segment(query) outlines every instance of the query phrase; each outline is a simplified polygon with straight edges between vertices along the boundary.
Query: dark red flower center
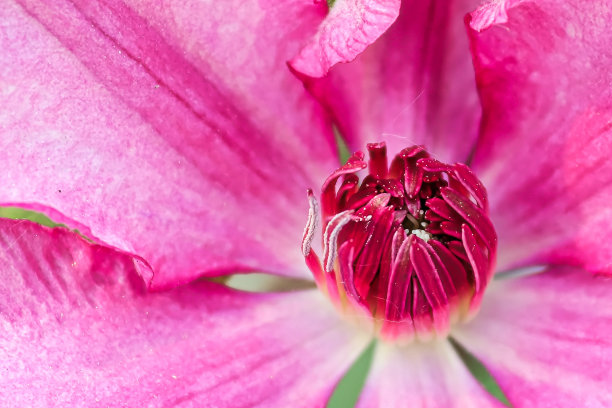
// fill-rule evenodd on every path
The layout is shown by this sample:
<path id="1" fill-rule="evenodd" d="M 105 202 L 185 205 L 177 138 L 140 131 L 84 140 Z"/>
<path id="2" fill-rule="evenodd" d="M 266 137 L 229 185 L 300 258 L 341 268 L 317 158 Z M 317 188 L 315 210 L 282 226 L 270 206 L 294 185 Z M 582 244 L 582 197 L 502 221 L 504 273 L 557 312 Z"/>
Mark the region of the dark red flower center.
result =
<path id="1" fill-rule="evenodd" d="M 422 146 L 412 146 L 401 151 L 388 166 L 385 143 L 368 144 L 369 162 L 365 163 L 363 153 L 357 152 L 325 181 L 322 188 L 321 207 L 324 252 L 322 262 L 310 247 L 318 221 L 318 203 L 309 191 L 311 207 L 302 248 L 307 262 L 319 286 L 344 313 L 369 318 L 380 337 L 388 340 L 427 339 L 436 336 L 445 336 L 454 322 L 469 318 L 477 310 L 493 270 L 497 240 L 495 231 L 488 215 L 487 193 L 483 185 L 465 164 L 445 164 L 431 157 Z M 357 173 L 367 167 L 368 173 L 361 182 Z"/>

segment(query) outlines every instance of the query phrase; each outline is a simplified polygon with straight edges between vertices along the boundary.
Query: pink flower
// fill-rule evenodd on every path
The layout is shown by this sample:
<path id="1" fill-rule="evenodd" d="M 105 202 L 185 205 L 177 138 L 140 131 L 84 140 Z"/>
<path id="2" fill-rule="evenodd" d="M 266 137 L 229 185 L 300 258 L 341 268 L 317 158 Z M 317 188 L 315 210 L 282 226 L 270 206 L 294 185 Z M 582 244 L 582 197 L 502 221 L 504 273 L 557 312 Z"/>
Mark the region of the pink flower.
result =
<path id="1" fill-rule="evenodd" d="M 445 163 L 467 162 L 487 187 L 490 217 L 497 231 L 497 271 L 472 322 L 450 326 L 452 338 L 474 354 L 487 366 L 510 401 L 517 406 L 608 406 L 612 403 L 610 364 L 612 360 L 610 281 L 612 169 L 612 94 L 610 8 L 605 1 L 499 1 L 482 7 L 467 17 L 467 34 L 462 16 L 477 5 L 461 2 L 404 2 L 396 23 L 370 47 L 365 48 L 393 19 L 394 2 L 381 2 L 385 15 L 358 42 L 332 58 L 324 46 L 359 36 L 345 25 L 359 1 L 337 0 L 325 21 L 325 4 L 306 1 L 142 2 L 41 2 L 25 0 L 3 6 L 0 19 L 0 163 L 4 163 L 0 203 L 40 210 L 93 238 L 91 243 L 64 229 L 49 229 L 24 221 L 0 220 L 0 396 L 12 406 L 323 406 L 339 379 L 371 339 L 371 333 L 341 317 L 318 289 L 279 293 L 242 293 L 196 277 L 255 271 L 302 278 L 310 277 L 301 253 L 300 239 L 308 210 L 305 190 L 318 187 L 337 166 L 332 119 L 356 152 L 368 142 L 385 140 L 392 155 L 413 144 L 425 144 L 432 155 Z M 499 406 L 468 373 L 448 340 L 399 346 L 380 342 L 359 406 Z M 321 104 L 322 108 L 284 66 L 288 59 Z M 543 270 L 526 277 L 508 271 L 535 266 Z M 328 76 L 314 80 L 336 62 L 348 60 L 363 51 L 354 62 L 333 67 Z"/>

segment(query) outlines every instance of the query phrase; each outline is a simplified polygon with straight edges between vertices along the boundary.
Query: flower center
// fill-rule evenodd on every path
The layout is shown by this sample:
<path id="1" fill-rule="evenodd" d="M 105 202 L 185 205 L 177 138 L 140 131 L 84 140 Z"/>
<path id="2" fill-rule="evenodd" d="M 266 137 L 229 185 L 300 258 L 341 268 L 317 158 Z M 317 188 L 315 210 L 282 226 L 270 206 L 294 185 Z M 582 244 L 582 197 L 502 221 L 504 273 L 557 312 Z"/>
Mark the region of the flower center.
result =
<path id="1" fill-rule="evenodd" d="M 491 277 L 495 259 L 497 236 L 488 215 L 487 193 L 483 185 L 465 164 L 445 164 L 431 157 L 422 146 L 412 146 L 401 151 L 388 166 L 385 143 L 368 144 L 369 162 L 365 163 L 363 153 L 357 152 L 325 181 L 322 188 L 321 207 L 323 230 L 323 258 L 322 263 L 311 247 L 318 221 L 319 205 L 309 190 L 310 211 L 302 248 L 307 263 L 320 287 L 343 313 L 372 325 L 380 338 L 390 341 L 426 340 L 439 336 L 446 336 L 452 324 L 471 318 L 478 309 L 485 289 Z M 369 173 L 360 181 L 357 173 L 367 167 Z"/>

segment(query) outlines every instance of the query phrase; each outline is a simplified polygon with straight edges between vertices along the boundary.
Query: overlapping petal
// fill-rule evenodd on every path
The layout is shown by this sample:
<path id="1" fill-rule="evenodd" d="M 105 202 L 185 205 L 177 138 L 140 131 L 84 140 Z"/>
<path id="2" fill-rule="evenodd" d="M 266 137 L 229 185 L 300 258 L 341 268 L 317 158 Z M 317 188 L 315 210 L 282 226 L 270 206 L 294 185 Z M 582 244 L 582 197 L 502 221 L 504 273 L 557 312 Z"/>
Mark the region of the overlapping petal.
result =
<path id="1" fill-rule="evenodd" d="M 305 272 L 298 245 L 307 211 L 306 188 L 318 186 L 327 173 L 337 165 L 331 129 L 320 108 L 287 70 L 285 62 L 315 30 L 317 17 L 303 1 L 276 2 L 240 1 L 230 3 L 187 1 L 167 3 L 111 0 L 104 2 L 71 1 L 45 2 L 28 0 L 7 3 L 0 12 L 0 162 L 5 163 L 0 189 L 0 205 L 14 204 L 44 211 L 97 240 L 142 256 L 157 272 L 153 284 L 158 287 L 187 281 L 202 273 L 257 269 L 298 276 Z M 230 24 L 226 18 L 229 9 L 234 13 Z"/>
<path id="2" fill-rule="evenodd" d="M 604 275 L 592 275 L 580 270 L 556 267 L 540 274 L 509 280 L 495 281 L 487 293 L 480 312 L 473 322 L 457 330 L 454 335 L 488 367 L 508 398 L 515 406 L 596 407 L 605 407 L 612 405 L 612 392 L 609 385 L 612 380 L 610 368 L 612 361 L 612 308 L 610 302 L 610 292 L 612 288 L 612 278 Z"/>
<path id="3" fill-rule="evenodd" d="M 482 388 L 467 370 L 455 352 L 447 341 L 441 341 L 437 343 L 411 345 L 404 349 L 382 344 L 376 351 L 372 369 L 358 404 L 358 408 L 384 407 L 388 408 L 411 407 L 458 407 L 490 407 L 503 406 Z"/>
<path id="4" fill-rule="evenodd" d="M 147 293 L 145 280 L 137 272 L 132 258 L 91 243 L 64 229 L 49 229 L 30 222 L 0 219 L 0 351 L 0 395 L 13 406 L 43 407 L 50 406 L 204 406 L 227 407 L 262 405 L 274 407 L 301 406 L 323 406 L 338 379 L 369 341 L 341 321 L 317 290 L 290 293 L 258 294 L 239 292 L 208 282 L 195 283 L 167 292 Z"/>
<path id="5" fill-rule="evenodd" d="M 483 107 L 482 133 L 472 166 L 489 189 L 492 217 L 499 235 L 499 266 L 503 268 L 531 263 L 574 264 L 590 270 L 612 272 L 612 242 L 609 238 L 612 234 L 612 162 L 609 158 L 612 142 L 612 56 L 609 50 L 612 38 L 609 22 L 612 18 L 612 8 L 607 1 L 568 1 L 510 2 L 500 1 L 472 15 L 469 25 L 478 85 Z"/>
<path id="6" fill-rule="evenodd" d="M 465 161 L 476 140 L 480 116 L 480 109 L 463 17 L 481 3 L 477 0 L 427 1 L 408 0 L 402 2 L 399 18 L 383 36 L 351 63 L 334 67 L 326 78 L 318 80 L 306 79 L 306 85 L 332 113 L 351 150 L 363 150 L 368 142 L 385 140 L 389 146 L 389 151 L 397 153 L 404 147 L 414 144 L 423 144 L 444 162 Z"/>
<path id="7" fill-rule="evenodd" d="M 323 77 L 332 66 L 338 63 L 351 61 L 384 33 L 396 19 L 399 13 L 401 0 L 334 0 L 325 19 L 321 23 L 317 32 L 290 62 L 290 66 L 300 74 L 312 77 Z M 324 1 L 315 1 L 321 9 L 326 8 Z"/>

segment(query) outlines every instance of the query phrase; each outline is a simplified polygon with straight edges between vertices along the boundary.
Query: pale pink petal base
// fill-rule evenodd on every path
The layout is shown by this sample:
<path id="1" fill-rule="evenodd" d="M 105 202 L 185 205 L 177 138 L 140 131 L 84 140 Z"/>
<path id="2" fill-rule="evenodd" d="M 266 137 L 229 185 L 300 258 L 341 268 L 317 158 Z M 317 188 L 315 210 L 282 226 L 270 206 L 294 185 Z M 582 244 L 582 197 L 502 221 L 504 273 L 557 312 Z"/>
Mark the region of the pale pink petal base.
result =
<path id="1" fill-rule="evenodd" d="M 291 293 L 259 294 L 237 292 L 209 282 L 201 282 L 167 292 L 147 294 L 145 281 L 137 274 L 131 258 L 90 243 L 64 229 L 49 229 L 30 222 L 0 219 L 0 328 L 0 393 L 3 403 L 24 407 L 75 406 L 134 407 L 201 406 L 230 407 L 242 406 L 299 407 L 323 406 L 339 379 L 367 344 L 368 339 L 344 324 L 318 290 Z"/>
<path id="2" fill-rule="evenodd" d="M 335 0 L 328 14 L 319 27 L 317 32 L 302 49 L 297 56 L 289 62 L 290 66 L 300 74 L 312 77 L 323 77 L 332 66 L 338 63 L 351 61 L 388 29 L 398 16 L 401 0 Z M 318 7 L 322 9 L 326 7 L 324 1 L 320 1 Z"/>
<path id="3" fill-rule="evenodd" d="M 485 391 L 472 377 L 448 342 L 442 341 L 426 344 L 413 344 L 400 348 L 382 343 L 377 347 L 371 372 L 357 406 L 361 408 L 384 408 L 423 407 L 434 408 L 493 407 L 503 406 Z"/>
<path id="4" fill-rule="evenodd" d="M 546 1 L 502 1 L 472 14 L 469 24 L 477 80 L 483 106 L 482 134 L 473 161 L 473 168 L 487 187 L 490 199 L 491 216 L 499 235 L 498 266 L 503 269 L 537 263 L 552 264 L 572 264 L 589 270 L 612 272 L 612 222 L 612 161 L 609 157 L 612 150 L 612 57 L 610 50 L 612 11 L 609 1 L 584 1 L 578 0 Z"/>
<path id="5" fill-rule="evenodd" d="M 541 274 L 509 280 L 494 281 L 486 295 L 480 312 L 470 324 L 457 330 L 452 335 L 480 359 L 492 373 L 507 397 L 515 406 L 536 407 L 612 407 L 612 370 L 612 304 L 609 297 L 612 292 L 612 278 L 592 275 L 580 270 L 554 268 Z"/>
<path id="6" fill-rule="evenodd" d="M 480 0 L 406 0 L 402 3 L 399 17 L 386 33 L 352 62 L 335 66 L 324 79 L 305 79 L 306 86 L 332 113 L 351 151 L 364 150 L 367 142 L 385 141 L 392 156 L 409 145 L 422 144 L 437 158 L 445 162 L 465 162 L 477 138 L 481 110 L 476 88 L 464 20 L 465 14 L 480 5 Z"/>
<path id="7" fill-rule="evenodd" d="M 7 3 L 0 11 L 0 163 L 6 163 L 0 183 L 0 205 L 18 205 L 49 213 L 55 220 L 77 228 L 100 242 L 142 256 L 155 270 L 154 287 L 170 286 L 189 281 L 202 274 L 259 270 L 294 276 L 308 277 L 298 245 L 309 208 L 304 194 L 308 187 L 317 188 L 338 162 L 330 122 L 285 64 L 316 26 L 310 6 L 298 1 L 285 3 L 252 1 L 220 2 L 183 1 L 167 3 L 111 0 L 106 2 L 25 0 Z"/>

